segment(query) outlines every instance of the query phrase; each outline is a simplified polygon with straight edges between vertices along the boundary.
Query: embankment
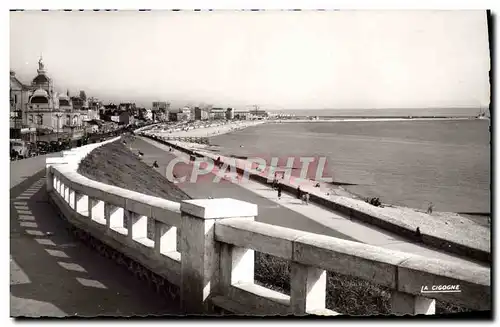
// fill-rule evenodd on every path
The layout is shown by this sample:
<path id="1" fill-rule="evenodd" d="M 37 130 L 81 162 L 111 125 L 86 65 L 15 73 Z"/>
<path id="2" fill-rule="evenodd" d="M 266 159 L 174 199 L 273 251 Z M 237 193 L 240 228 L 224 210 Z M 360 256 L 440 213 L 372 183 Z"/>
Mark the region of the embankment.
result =
<path id="1" fill-rule="evenodd" d="M 158 197 L 177 202 L 184 200 L 191 199 L 188 195 L 166 179 L 163 175 L 152 169 L 135 154 L 131 153 L 126 144 L 121 141 L 116 141 L 95 149 L 82 160 L 78 168 L 78 173 L 88 178 L 107 184 L 123 188 L 127 188 L 140 193 Z"/>

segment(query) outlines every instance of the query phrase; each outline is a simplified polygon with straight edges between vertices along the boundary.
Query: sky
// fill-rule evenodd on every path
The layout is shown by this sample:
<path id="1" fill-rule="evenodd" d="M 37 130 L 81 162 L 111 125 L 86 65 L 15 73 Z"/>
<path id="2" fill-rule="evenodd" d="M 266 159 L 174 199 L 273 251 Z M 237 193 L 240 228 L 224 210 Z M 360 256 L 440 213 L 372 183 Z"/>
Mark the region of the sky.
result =
<path id="1" fill-rule="evenodd" d="M 105 101 L 131 101 L 150 107 L 152 101 L 170 101 L 174 106 L 207 104 L 226 107 L 245 108 L 254 104 L 266 109 L 348 109 L 485 107 L 489 105 L 490 89 L 488 72 L 490 68 L 487 22 L 485 11 L 342 11 L 306 12 L 277 11 L 255 12 L 216 11 L 212 12 L 132 11 L 101 12 L 27 11 L 10 13 L 10 67 L 23 82 L 28 83 L 35 77 L 40 54 L 57 91 L 75 93 L 85 89 L 87 96 L 95 96 Z"/>

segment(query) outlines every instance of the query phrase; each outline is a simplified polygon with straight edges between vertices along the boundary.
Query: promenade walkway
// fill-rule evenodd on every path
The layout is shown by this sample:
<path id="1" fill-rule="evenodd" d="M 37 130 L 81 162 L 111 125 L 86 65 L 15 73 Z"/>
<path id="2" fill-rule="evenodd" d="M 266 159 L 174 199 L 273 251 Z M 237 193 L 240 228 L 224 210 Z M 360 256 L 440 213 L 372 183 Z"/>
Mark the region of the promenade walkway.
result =
<path id="1" fill-rule="evenodd" d="M 258 204 L 259 208 L 259 215 L 256 220 L 267 223 L 345 239 L 378 246 L 383 248 L 405 252 L 467 264 L 472 264 L 480 266 L 488 266 L 483 263 L 474 261 L 454 255 L 440 252 L 425 246 L 411 242 L 399 236 L 369 225 L 354 221 L 343 215 L 323 208 L 314 204 L 305 205 L 299 200 L 283 192 L 281 199 L 278 200 L 276 191 L 266 185 L 250 180 L 241 184 L 234 184 L 227 180 L 217 184 L 211 183 L 206 180 L 202 183 L 182 183 L 177 185 L 194 198 L 219 197 L 230 197 Z M 144 154 L 143 160 L 150 164 L 155 160 L 159 163 L 158 170 L 164 174 L 168 163 L 176 156 L 187 156 L 186 154 L 176 151 L 168 152 L 168 147 L 152 140 L 138 136 L 131 145 L 133 149 L 140 149 Z M 208 180 L 212 180 L 216 177 L 212 175 Z"/>
<path id="2" fill-rule="evenodd" d="M 45 187 L 45 155 L 12 162 L 10 168 L 10 313 L 11 317 L 53 317 L 76 316 L 84 317 L 107 316 L 137 316 L 175 314 L 179 312 L 177 303 L 172 303 L 149 288 L 145 282 L 137 279 L 124 268 L 99 254 L 79 241 L 68 229 L 69 225 L 58 217 L 53 208 L 48 202 L 48 197 Z"/>

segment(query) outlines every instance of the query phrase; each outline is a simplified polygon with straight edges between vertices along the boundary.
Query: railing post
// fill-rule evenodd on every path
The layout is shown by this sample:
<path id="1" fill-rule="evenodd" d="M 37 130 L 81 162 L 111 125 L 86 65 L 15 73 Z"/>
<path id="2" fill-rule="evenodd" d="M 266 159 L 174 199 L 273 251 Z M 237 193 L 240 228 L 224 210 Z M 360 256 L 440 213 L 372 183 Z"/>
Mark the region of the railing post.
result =
<path id="1" fill-rule="evenodd" d="M 181 223 L 181 240 L 180 244 L 181 260 L 181 310 L 187 314 L 201 314 L 211 310 L 209 296 L 218 288 L 219 280 L 219 270 L 221 247 L 215 240 L 215 222 L 220 219 L 247 217 L 253 219 L 257 214 L 257 205 L 233 199 L 205 199 L 203 200 L 186 200 L 181 203 L 182 218 Z"/>
<path id="2" fill-rule="evenodd" d="M 433 299 L 420 296 L 416 295 L 413 295 L 397 291 L 393 291 L 391 295 L 391 313 L 397 315 L 416 315 L 420 314 L 431 315 L 435 314 L 435 300 Z"/>

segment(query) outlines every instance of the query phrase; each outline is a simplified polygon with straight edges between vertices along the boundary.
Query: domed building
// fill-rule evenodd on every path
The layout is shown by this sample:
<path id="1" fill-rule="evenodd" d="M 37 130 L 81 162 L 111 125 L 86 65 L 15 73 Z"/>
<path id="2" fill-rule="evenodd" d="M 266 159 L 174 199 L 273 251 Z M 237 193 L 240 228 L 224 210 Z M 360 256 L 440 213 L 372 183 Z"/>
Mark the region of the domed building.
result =
<path id="1" fill-rule="evenodd" d="M 16 131 L 26 129 L 36 134 L 43 133 L 58 134 L 58 137 L 78 137 L 84 134 L 87 129 L 84 122 L 90 118 L 98 119 L 98 109 L 95 105 L 90 109 L 86 99 L 80 99 L 80 97 L 70 97 L 69 92 L 67 94 L 55 92 L 53 82 L 46 70 L 41 57 L 38 62 L 37 74 L 32 80 L 30 85 L 23 85 L 16 77 L 13 71 L 10 72 L 11 81 L 10 85 L 11 109 L 11 134 L 20 134 Z M 59 134 L 65 134 L 65 136 Z"/>
<path id="2" fill-rule="evenodd" d="M 33 91 L 29 99 L 27 115 L 27 122 L 30 127 L 34 127 L 38 130 L 44 130 L 52 132 L 57 131 L 57 132 L 62 131 L 64 123 L 64 119 L 62 119 L 65 110 L 71 110 L 71 104 L 64 102 L 63 110 L 60 109 L 59 104 L 59 99 L 57 95 L 54 91 L 52 79 L 48 76 L 41 57 L 38 64 L 37 76 L 32 80 L 31 87 Z"/>

